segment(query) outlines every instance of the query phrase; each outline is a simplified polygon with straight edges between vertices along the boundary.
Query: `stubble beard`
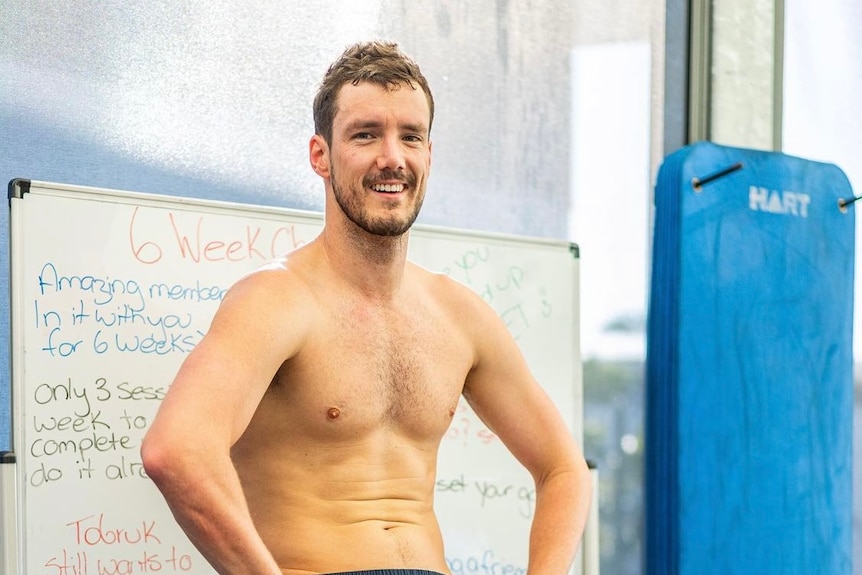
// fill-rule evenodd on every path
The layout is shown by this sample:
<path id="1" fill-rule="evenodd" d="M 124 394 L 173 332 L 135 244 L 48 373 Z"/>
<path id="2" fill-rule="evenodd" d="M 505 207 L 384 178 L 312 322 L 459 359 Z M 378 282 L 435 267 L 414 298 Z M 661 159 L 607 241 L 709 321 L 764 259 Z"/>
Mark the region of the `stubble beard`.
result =
<path id="1" fill-rule="evenodd" d="M 410 229 L 417 218 L 423 202 L 423 194 L 415 186 L 415 181 L 409 181 L 410 188 L 416 195 L 413 210 L 404 218 L 399 217 L 394 213 L 387 217 L 372 218 L 363 199 L 365 188 L 351 193 L 345 193 L 343 188 L 339 184 L 335 172 L 331 172 L 331 183 L 335 199 L 342 211 L 351 222 L 369 234 L 387 237 L 394 237 L 403 235 Z"/>

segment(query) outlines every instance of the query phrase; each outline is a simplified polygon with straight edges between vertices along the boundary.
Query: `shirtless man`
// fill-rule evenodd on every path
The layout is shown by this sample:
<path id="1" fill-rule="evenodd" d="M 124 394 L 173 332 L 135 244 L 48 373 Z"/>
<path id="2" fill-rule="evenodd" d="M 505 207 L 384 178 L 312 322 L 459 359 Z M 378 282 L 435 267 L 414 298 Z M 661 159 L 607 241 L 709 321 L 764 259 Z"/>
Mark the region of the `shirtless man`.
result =
<path id="1" fill-rule="evenodd" d="M 408 232 L 422 204 L 431 162 L 432 95 L 418 67 L 393 44 L 375 42 L 351 46 L 328 70 L 314 104 L 315 133 L 309 144 L 310 164 L 325 184 L 325 227 L 315 240 L 239 281 L 227 292 L 205 338 L 185 360 L 143 442 L 142 457 L 147 472 L 163 493 L 178 522 L 209 562 L 222 574 L 297 575 L 380 569 L 425 570 L 449 574 L 433 505 L 437 450 L 462 395 L 536 480 L 536 508 L 529 541 L 529 574 L 564 575 L 573 561 L 590 502 L 590 478 L 583 458 L 552 402 L 536 382 L 502 321 L 479 296 L 444 275 L 432 274 L 406 260 Z"/>

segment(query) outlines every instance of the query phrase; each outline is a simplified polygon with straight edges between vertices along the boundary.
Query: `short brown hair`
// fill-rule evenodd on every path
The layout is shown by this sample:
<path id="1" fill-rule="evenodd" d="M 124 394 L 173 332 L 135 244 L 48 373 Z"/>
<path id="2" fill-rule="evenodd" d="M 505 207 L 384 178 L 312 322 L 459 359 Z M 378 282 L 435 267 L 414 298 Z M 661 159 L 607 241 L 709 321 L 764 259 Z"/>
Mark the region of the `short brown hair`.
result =
<path id="1" fill-rule="evenodd" d="M 313 113 L 315 132 L 323 137 L 327 143 L 331 143 L 333 121 L 337 108 L 337 95 L 342 86 L 348 83 L 356 85 L 364 81 L 371 82 L 394 90 L 403 83 L 416 90 L 416 83 L 424 91 L 430 109 L 429 132 L 434 114 L 434 101 L 428 84 L 415 61 L 404 54 L 395 42 L 371 41 L 354 44 L 347 48 L 337 60 L 331 64 L 324 76 L 313 103 Z"/>

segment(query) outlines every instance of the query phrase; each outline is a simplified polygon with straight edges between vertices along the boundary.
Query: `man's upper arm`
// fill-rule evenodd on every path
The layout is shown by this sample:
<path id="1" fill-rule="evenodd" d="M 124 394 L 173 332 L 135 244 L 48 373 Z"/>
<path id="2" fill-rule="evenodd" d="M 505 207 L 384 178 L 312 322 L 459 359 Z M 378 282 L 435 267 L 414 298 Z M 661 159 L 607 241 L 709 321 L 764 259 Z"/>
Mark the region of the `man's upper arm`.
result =
<path id="1" fill-rule="evenodd" d="M 477 321 L 471 322 L 476 351 L 475 364 L 466 381 L 464 395 L 478 416 L 503 442 L 512 453 L 537 479 L 560 464 L 575 464 L 578 451 L 572 435 L 559 411 L 545 391 L 534 378 L 519 347 L 501 319 L 482 301 L 476 304 Z"/>
<path id="2" fill-rule="evenodd" d="M 284 271 L 268 271 L 247 277 L 230 289 L 215 315 L 207 334 L 184 361 L 163 401 L 150 432 L 160 430 L 175 437 L 202 437 L 232 445 L 243 432 L 279 366 L 296 351 L 302 338 L 300 317 L 291 317 L 291 321 L 283 321 L 290 309 L 307 309 L 307 306 L 293 306 L 284 300 L 285 287 L 282 283 Z"/>

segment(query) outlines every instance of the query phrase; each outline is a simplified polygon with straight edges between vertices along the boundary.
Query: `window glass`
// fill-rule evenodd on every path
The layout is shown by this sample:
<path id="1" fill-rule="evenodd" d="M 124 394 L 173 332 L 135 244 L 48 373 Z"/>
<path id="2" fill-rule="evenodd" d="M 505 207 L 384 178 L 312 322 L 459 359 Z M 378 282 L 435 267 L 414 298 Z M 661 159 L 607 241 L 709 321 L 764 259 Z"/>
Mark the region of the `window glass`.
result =
<path id="1" fill-rule="evenodd" d="M 862 68 L 858 56 L 862 51 L 862 38 L 858 33 L 862 20 L 862 5 L 856 0 L 837 0 L 827 3 L 810 0 L 785 0 L 786 18 L 783 113 L 783 151 L 790 154 L 835 164 L 846 173 L 857 196 L 862 195 L 862 100 L 858 97 L 862 90 Z M 862 342 L 862 315 L 857 312 L 854 318 L 855 405 L 854 410 L 854 486 L 862 485 Z M 854 492 L 854 574 L 862 573 L 862 499 Z M 858 241 L 862 236 L 858 207 L 856 214 L 857 246 L 856 251 L 855 298 L 857 302 L 862 294 L 862 278 L 859 271 L 862 260 Z"/>
<path id="2" fill-rule="evenodd" d="M 302 2 L 295 0 L 189 0 L 184 2 L 31 0 L 0 5 L 0 181 L 18 178 L 318 210 L 323 209 L 323 188 L 307 162 L 307 144 L 312 132 L 311 101 L 323 71 L 346 45 L 364 38 L 393 38 L 421 64 L 434 92 L 437 112 L 432 132 L 435 159 L 421 222 L 464 228 L 572 240 L 581 247 L 581 335 L 585 364 L 585 452 L 598 464 L 601 481 L 602 571 L 621 575 L 639 572 L 641 401 L 649 197 L 661 127 L 664 1 L 646 0 L 637 3 L 596 0 L 485 3 L 465 0 L 367 0 Z M 0 329 L 8 331 L 8 210 L 0 210 Z M 0 409 L 0 450 L 11 446 L 9 412 Z M 9 405 L 8 374 L 0 386 L 0 404 Z M 0 349 L 0 369 L 9 374 L 8 350 Z"/>

